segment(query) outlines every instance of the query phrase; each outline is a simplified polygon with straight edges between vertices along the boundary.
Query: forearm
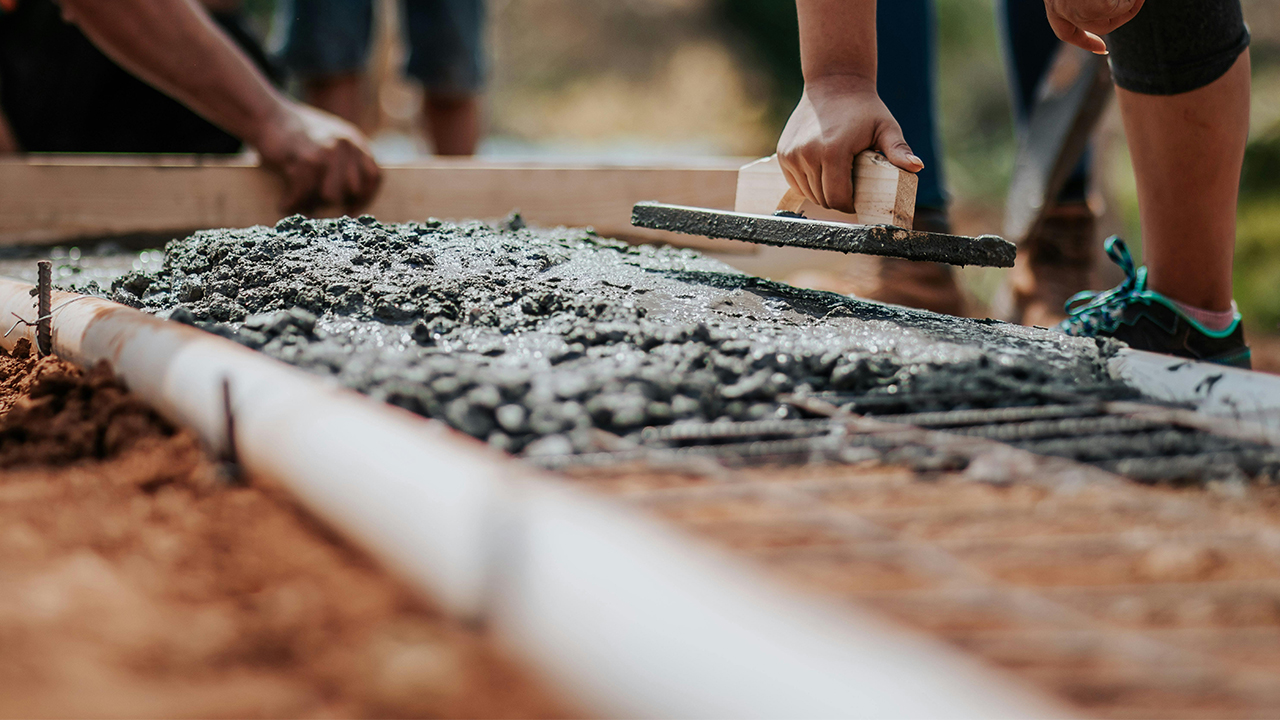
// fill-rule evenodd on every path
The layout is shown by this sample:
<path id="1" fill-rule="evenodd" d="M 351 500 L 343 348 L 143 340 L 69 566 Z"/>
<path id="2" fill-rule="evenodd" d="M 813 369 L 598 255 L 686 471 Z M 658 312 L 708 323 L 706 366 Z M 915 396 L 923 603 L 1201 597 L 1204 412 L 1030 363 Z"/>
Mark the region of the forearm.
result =
<path id="1" fill-rule="evenodd" d="M 876 32 L 876 0 L 797 0 L 803 73 L 807 83 L 825 77 L 842 76 L 862 79 L 874 85 L 876 79 L 877 59 Z"/>
<path id="2" fill-rule="evenodd" d="M 279 118 L 287 102 L 193 0 L 61 0 L 66 15 L 101 49 L 123 67 L 250 145 L 257 145 L 264 130 Z"/>

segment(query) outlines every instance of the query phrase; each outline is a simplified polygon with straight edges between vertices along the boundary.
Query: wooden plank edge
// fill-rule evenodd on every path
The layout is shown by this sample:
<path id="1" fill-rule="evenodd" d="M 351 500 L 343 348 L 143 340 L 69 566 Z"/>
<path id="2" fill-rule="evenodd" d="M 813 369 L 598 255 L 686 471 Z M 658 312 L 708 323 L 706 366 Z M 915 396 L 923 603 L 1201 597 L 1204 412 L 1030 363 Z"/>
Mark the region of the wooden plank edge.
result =
<path id="1" fill-rule="evenodd" d="M 271 200 L 281 192 L 274 176 L 242 157 L 213 159 L 184 156 L 45 156 L 0 159 L 0 177 L 12 188 L 35 182 L 50 186 L 44 190 L 0 194 L 0 245 L 56 245 L 140 235 L 178 237 L 196 227 L 271 225 L 283 216 Z M 595 180 L 632 181 L 644 187 L 646 178 L 672 173 L 697 186 L 697 201 L 731 207 L 741 158 L 713 158 L 683 166 L 459 159 L 444 159 L 385 166 L 386 187 L 369 212 L 389 223 L 436 216 L 445 219 L 499 219 L 532 199 L 545 205 L 547 197 L 524 190 L 529 184 L 514 181 L 530 174 L 557 181 L 581 194 L 601 185 Z M 758 251 L 751 244 L 632 228 L 629 223 L 630 205 L 641 197 L 618 196 L 599 199 L 579 197 L 567 202 L 581 207 L 564 213 L 539 208 L 526 216 L 531 225 L 546 227 L 562 226 L 592 226 L 598 234 L 635 243 L 659 243 L 720 253 L 747 254 Z M 422 187 L 415 187 L 413 177 L 444 174 L 458 181 L 474 182 L 475 176 L 490 175 L 515 189 L 498 187 L 504 183 L 480 182 L 481 200 L 466 197 L 472 208 L 488 211 L 463 213 L 453 218 L 449 212 L 410 213 L 405 208 L 422 201 Z M 184 198 L 188 206 L 177 211 L 179 218 L 157 219 L 146 210 L 148 181 L 161 187 L 188 182 L 195 195 L 207 190 L 210 197 Z M 115 195 L 109 200 L 86 199 L 82 193 L 59 193 L 69 183 L 84 185 L 96 182 L 112 186 Z M 342 213 L 329 208 L 313 214 L 318 217 L 335 217 Z M 434 211 L 443 209 L 427 194 Z M 648 182 L 645 191 L 664 184 Z M 6 197 L 20 206 L 6 206 Z M 127 192 L 131 182 L 139 193 Z M 213 172 L 192 174 L 193 169 Z"/>

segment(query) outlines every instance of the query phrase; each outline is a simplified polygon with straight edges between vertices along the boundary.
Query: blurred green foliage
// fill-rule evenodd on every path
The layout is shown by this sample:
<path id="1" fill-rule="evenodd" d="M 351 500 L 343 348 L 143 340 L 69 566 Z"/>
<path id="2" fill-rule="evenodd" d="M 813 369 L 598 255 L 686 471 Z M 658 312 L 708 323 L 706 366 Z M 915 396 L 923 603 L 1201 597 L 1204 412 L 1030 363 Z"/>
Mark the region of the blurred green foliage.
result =
<path id="1" fill-rule="evenodd" d="M 1241 311 L 1251 327 L 1275 334 L 1280 323 L 1280 245 L 1276 244 L 1280 236 L 1280 202 L 1273 198 L 1262 202 L 1254 201 L 1242 203 L 1239 214 L 1234 278 L 1236 299 Z"/>
<path id="2" fill-rule="evenodd" d="M 1235 294 L 1242 313 L 1253 328 L 1274 333 L 1280 324 L 1280 126 L 1276 126 L 1252 139 L 1247 148 L 1241 188 L 1241 198 L 1238 214 L 1237 242 L 1235 266 Z"/>
<path id="3" fill-rule="evenodd" d="M 733 43 L 744 51 L 762 69 L 772 81 L 769 120 L 779 134 L 791 111 L 798 102 L 803 90 L 803 78 L 800 65 L 799 31 L 794 0 L 718 0 L 716 12 L 742 43 Z"/>
<path id="4" fill-rule="evenodd" d="M 1242 176 L 1241 191 L 1242 201 L 1248 203 L 1269 200 L 1280 196 L 1280 127 L 1274 127 L 1252 139 L 1247 148 Z"/>
<path id="5" fill-rule="evenodd" d="M 1015 146 L 1011 109 L 993 2 L 989 0 L 936 0 L 939 69 L 938 84 L 940 119 L 949 189 L 968 203 L 990 206 L 1001 206 L 1009 183 Z"/>
<path id="6" fill-rule="evenodd" d="M 265 39 L 270 33 L 278 7 L 282 4 L 281 0 L 243 0 L 242 8 L 245 15 L 252 28 L 258 33 L 260 38 Z"/>

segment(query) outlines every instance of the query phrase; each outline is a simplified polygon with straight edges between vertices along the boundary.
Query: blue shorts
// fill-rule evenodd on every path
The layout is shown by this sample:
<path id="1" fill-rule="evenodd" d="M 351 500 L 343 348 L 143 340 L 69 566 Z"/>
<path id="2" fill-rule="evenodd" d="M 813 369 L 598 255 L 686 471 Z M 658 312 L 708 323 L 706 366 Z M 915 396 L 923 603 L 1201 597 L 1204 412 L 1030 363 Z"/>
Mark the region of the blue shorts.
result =
<path id="1" fill-rule="evenodd" d="M 410 52 L 405 73 L 420 81 L 428 91 L 475 95 L 483 86 L 486 68 L 483 43 L 485 0 L 401 0 L 401 16 Z M 282 16 L 288 22 L 287 39 L 282 55 L 286 67 L 304 77 L 361 73 L 367 65 L 372 33 L 373 0 L 285 0 Z"/>

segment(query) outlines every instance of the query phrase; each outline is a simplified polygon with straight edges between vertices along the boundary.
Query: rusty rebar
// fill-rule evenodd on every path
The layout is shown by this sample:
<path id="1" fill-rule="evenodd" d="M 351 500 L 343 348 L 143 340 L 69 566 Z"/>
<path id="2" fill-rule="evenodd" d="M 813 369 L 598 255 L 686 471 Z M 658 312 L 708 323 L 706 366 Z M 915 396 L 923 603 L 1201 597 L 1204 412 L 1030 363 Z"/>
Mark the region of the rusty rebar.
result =
<path id="1" fill-rule="evenodd" d="M 38 351 L 41 356 L 49 355 L 52 351 L 51 320 L 52 304 L 51 300 L 52 284 L 52 261 L 43 260 L 38 262 L 37 305 L 36 338 Z"/>
<path id="2" fill-rule="evenodd" d="M 229 377 L 223 377 L 221 383 L 221 391 L 222 407 L 224 418 L 225 444 L 222 455 L 223 464 L 228 480 L 231 484 L 244 484 L 244 476 L 240 463 L 238 445 L 236 439 L 236 422 L 231 382 Z"/>

